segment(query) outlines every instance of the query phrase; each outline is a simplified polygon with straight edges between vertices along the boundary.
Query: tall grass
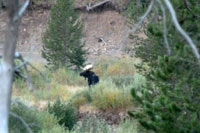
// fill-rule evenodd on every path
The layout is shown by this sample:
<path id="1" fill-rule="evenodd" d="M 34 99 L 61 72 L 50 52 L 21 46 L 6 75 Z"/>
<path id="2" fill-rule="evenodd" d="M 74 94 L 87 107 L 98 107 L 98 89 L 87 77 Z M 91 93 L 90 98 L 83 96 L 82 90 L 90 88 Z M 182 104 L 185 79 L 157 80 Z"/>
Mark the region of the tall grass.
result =
<path id="1" fill-rule="evenodd" d="M 111 79 L 110 80 L 106 80 L 99 82 L 101 83 L 92 88 L 91 89 L 92 105 L 93 105 L 99 108 L 104 110 L 121 109 L 125 109 L 133 104 L 131 100 L 131 96 L 130 93 L 128 89 L 126 90 L 119 88 L 113 83 Z"/>
<path id="2" fill-rule="evenodd" d="M 111 131 L 109 125 L 102 119 L 100 119 L 94 116 L 88 116 L 84 118 L 82 122 L 76 125 L 74 129 L 71 133 L 109 133 Z"/>
<path id="3" fill-rule="evenodd" d="M 25 99 L 30 101 L 34 101 L 36 102 L 40 100 L 44 100 L 53 101 L 58 97 L 62 99 L 67 100 L 71 98 L 73 94 L 74 93 L 85 86 L 87 86 L 87 84 L 84 79 L 80 77 L 78 72 L 74 72 L 74 71 L 63 68 L 59 69 L 55 71 L 51 71 L 46 69 L 40 65 L 36 64 L 35 66 L 41 70 L 42 70 L 42 73 L 46 76 L 49 81 L 48 83 L 40 74 L 33 70 L 29 71 L 31 72 L 32 81 L 35 89 L 33 92 L 30 92 L 25 81 L 22 79 L 16 79 L 14 83 L 13 89 L 13 93 L 14 97 L 20 97 L 21 99 Z"/>
<path id="4" fill-rule="evenodd" d="M 130 87 L 135 80 L 133 75 L 137 73 L 136 72 L 134 65 L 137 61 L 131 58 L 125 58 L 121 59 L 112 59 L 108 60 L 106 59 L 102 59 L 94 65 L 94 70 L 100 78 L 100 83 L 96 84 L 98 85 L 92 87 L 90 91 L 87 86 L 87 82 L 84 78 L 79 76 L 79 72 L 74 71 L 63 68 L 53 71 L 48 70 L 39 64 L 34 65 L 41 70 L 49 80 L 47 83 L 40 74 L 35 71 L 31 70 L 32 79 L 36 90 L 32 92 L 29 92 L 25 81 L 18 79 L 15 81 L 14 88 L 14 96 L 22 98 L 31 101 L 31 100 L 36 102 L 41 100 L 54 101 L 58 97 L 64 100 L 68 100 L 73 97 L 73 105 L 80 106 L 86 104 L 91 104 L 101 109 L 107 109 L 126 108 L 132 104 L 130 93 Z M 78 95 L 80 96 L 73 96 Z"/>
<path id="5" fill-rule="evenodd" d="M 133 119 L 126 119 L 125 121 L 121 121 L 117 128 L 116 129 L 115 133 L 147 133 L 147 131 L 142 128 L 141 127 L 137 121 Z"/>
<path id="6" fill-rule="evenodd" d="M 103 58 L 98 61 L 98 63 L 97 61 L 93 70 L 99 75 L 101 76 L 99 77 L 104 77 L 104 78 L 112 76 L 117 76 L 134 75 L 132 74 L 136 73 L 136 68 L 133 66 L 136 64 L 139 62 L 140 62 L 140 60 L 135 58 L 125 57 L 123 58 L 111 58 L 107 59 Z"/>
<path id="7" fill-rule="evenodd" d="M 48 70 L 40 65 L 36 65 L 47 77 L 50 80 L 47 82 L 35 71 L 31 70 L 31 72 L 33 83 L 36 89 L 32 92 L 29 91 L 27 87 L 26 82 L 20 79 L 16 79 L 14 84 L 13 95 L 14 98 L 18 98 L 28 103 L 28 105 L 33 105 L 38 108 L 40 102 L 48 103 L 48 102 L 52 103 L 54 101 L 58 98 L 68 103 L 72 103 L 72 105 L 78 109 L 82 106 L 85 105 L 93 106 L 96 110 L 97 109 L 108 111 L 118 110 L 125 111 L 130 109 L 135 105 L 130 92 L 132 88 L 139 89 L 146 86 L 146 79 L 141 75 L 137 73 L 134 64 L 139 61 L 130 58 L 125 58 L 121 59 L 110 59 L 112 60 L 103 59 L 96 63 L 93 70 L 100 78 L 100 82 L 94 86 L 90 88 L 87 86 L 87 82 L 84 78 L 79 76 L 79 72 L 74 71 L 63 68 L 53 71 Z M 90 133 L 94 132 L 101 133 L 105 132 L 128 133 L 141 133 L 139 127 L 136 121 L 132 120 L 126 120 L 121 122 L 120 124 L 113 127 L 109 125 L 104 121 L 98 118 L 92 116 L 86 118 L 75 126 L 71 131 L 66 130 L 63 126 L 58 125 L 58 120 L 51 115 L 47 112 L 40 110 L 40 113 L 36 113 L 36 117 L 40 122 L 41 127 L 38 132 L 45 133 L 71 133 L 86 132 Z"/>

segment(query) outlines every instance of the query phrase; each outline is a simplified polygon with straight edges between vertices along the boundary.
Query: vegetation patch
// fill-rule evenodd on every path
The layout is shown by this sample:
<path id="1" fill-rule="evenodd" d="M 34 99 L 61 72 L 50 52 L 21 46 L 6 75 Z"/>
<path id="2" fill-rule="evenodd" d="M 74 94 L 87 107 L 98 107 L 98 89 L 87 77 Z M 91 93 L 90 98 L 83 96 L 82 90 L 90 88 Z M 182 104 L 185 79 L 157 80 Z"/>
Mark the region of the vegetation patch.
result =
<path id="1" fill-rule="evenodd" d="M 68 104 L 63 102 L 59 99 L 57 99 L 55 103 L 52 105 L 49 104 L 48 106 L 48 110 L 50 113 L 55 115 L 59 121 L 57 122 L 61 125 L 64 125 L 66 129 L 67 129 L 71 130 L 76 123 L 77 121 L 77 112 L 73 106 L 69 103 Z"/>

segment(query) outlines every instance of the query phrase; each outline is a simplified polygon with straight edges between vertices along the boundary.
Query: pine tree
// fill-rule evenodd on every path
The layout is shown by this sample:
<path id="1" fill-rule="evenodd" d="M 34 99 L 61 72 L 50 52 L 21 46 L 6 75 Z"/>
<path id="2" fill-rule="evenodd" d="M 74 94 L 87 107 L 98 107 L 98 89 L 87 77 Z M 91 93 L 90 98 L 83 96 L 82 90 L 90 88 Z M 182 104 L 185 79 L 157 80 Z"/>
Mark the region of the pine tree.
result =
<path id="1" fill-rule="evenodd" d="M 191 49 L 183 38 L 179 34 L 175 29 L 174 31 L 174 26 L 170 22 L 170 16 L 167 17 L 168 27 L 168 39 L 170 40 L 172 55 L 167 55 L 167 50 L 163 50 L 165 46 L 163 38 L 163 33 L 162 22 L 158 21 L 148 25 L 148 40 L 145 41 L 144 44 L 136 48 L 136 55 L 149 65 L 149 69 L 145 74 L 148 80 L 148 85 L 144 87 L 140 88 L 133 88 L 131 93 L 134 98 L 139 104 L 141 108 L 137 113 L 129 112 L 130 115 L 138 119 L 141 125 L 149 130 L 153 130 L 158 133 L 199 133 L 200 129 L 200 103 L 199 105 L 200 97 L 200 67 L 196 59 L 193 54 Z M 191 6 L 187 10 L 185 3 L 181 0 L 177 0 L 172 2 L 175 8 L 181 25 L 189 34 L 197 45 L 199 52 L 200 50 L 200 46 L 197 42 L 199 41 L 200 35 L 200 24 L 199 22 L 200 18 L 196 16 L 200 13 L 199 2 L 195 0 L 189 0 Z M 159 12 L 161 16 L 163 12 Z M 143 69 L 147 69 L 144 66 Z"/>
<path id="2" fill-rule="evenodd" d="M 56 68 L 61 67 L 70 67 L 75 66 L 76 68 L 80 68 L 84 63 L 86 59 L 86 50 L 84 50 L 84 44 L 81 44 L 82 33 L 83 25 L 79 20 L 79 12 L 75 11 L 74 8 L 74 1 L 72 0 L 57 0 L 56 4 L 52 7 L 51 12 L 48 28 L 45 33 L 43 39 L 44 47 L 43 45 L 42 55 L 47 61 L 49 63 L 47 64 Z"/>

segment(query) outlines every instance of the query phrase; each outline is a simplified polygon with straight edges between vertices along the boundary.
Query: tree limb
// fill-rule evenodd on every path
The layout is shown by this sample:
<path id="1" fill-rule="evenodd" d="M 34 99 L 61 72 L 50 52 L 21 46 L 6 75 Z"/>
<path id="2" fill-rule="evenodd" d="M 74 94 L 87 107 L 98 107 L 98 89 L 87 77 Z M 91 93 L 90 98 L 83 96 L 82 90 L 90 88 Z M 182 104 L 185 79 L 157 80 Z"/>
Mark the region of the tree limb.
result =
<path id="1" fill-rule="evenodd" d="M 22 122 L 22 123 L 26 128 L 28 132 L 29 133 L 33 133 L 29 126 L 22 117 L 18 116 L 18 115 L 11 112 L 9 112 L 9 114 Z"/>
<path id="2" fill-rule="evenodd" d="M 30 75 L 29 76 L 29 71 L 27 66 L 25 65 L 27 64 L 22 65 L 24 66 L 24 71 L 25 69 L 26 75 L 27 75 L 26 80 L 28 87 L 30 90 L 31 91 L 35 89 L 32 83 L 32 79 Z M 16 57 L 20 60 L 21 60 L 22 64 L 24 62 L 24 58 L 20 55 L 22 54 L 17 53 L 20 54 Z M 17 70 L 16 68 L 15 71 Z"/>
<path id="3" fill-rule="evenodd" d="M 193 54 L 195 55 L 199 64 L 200 64 L 200 56 L 198 50 L 196 46 L 193 42 L 189 35 L 184 31 L 178 22 L 176 15 L 176 14 L 172 5 L 170 1 L 168 0 L 164 0 L 165 3 L 168 8 L 169 11 L 171 15 L 172 21 L 174 24 L 177 30 L 185 39 L 189 45 L 192 49 Z"/>
<path id="4" fill-rule="evenodd" d="M 166 12 L 164 7 L 160 0 L 156 0 L 159 4 L 163 14 L 163 34 L 164 42 L 165 42 L 168 53 L 168 55 L 171 55 L 171 50 L 167 37 L 167 32 L 166 19 Z"/>
<path id="5" fill-rule="evenodd" d="M 14 22 L 15 21 L 21 18 L 22 16 L 29 4 L 30 0 L 26 0 L 26 2 L 24 4 L 19 10 L 16 14 L 14 18 Z"/>
<path id="6" fill-rule="evenodd" d="M 153 7 L 154 3 L 154 0 L 151 0 L 151 2 L 148 8 L 144 14 L 144 15 L 140 17 L 140 21 L 135 25 L 137 26 L 134 26 L 132 30 L 129 32 L 135 32 L 145 19 L 151 11 Z"/>
<path id="7" fill-rule="evenodd" d="M 87 11 L 89 11 L 93 9 L 106 3 L 112 1 L 110 0 L 106 0 L 102 1 L 92 6 L 91 7 L 91 3 L 90 3 L 87 5 L 86 6 Z"/>
<path id="8" fill-rule="evenodd" d="M 152 9 L 154 4 L 154 0 L 151 0 L 151 2 L 145 13 L 140 17 L 140 21 L 136 24 L 137 25 L 133 27 L 133 28 L 126 32 L 127 33 L 123 36 L 125 36 L 124 39 L 119 43 L 121 44 L 119 50 L 119 51 L 122 50 L 128 39 L 129 35 L 129 34 L 133 34 L 138 28 L 149 14 L 150 13 Z"/>
<path id="9" fill-rule="evenodd" d="M 32 65 L 31 63 L 27 62 L 27 64 L 40 74 L 43 78 L 44 80 L 45 78 L 46 82 L 50 82 L 49 81 L 46 76 L 44 76 L 42 72 Z"/>
<path id="10" fill-rule="evenodd" d="M 19 65 L 14 68 L 17 69 L 18 69 L 26 64 L 27 64 L 28 61 L 32 55 L 32 53 L 35 48 L 36 47 L 31 47 L 28 58 L 22 60 L 24 61 Z M 15 55 L 19 54 L 21 53 L 16 52 Z M 15 56 L 16 58 L 18 57 L 16 56 Z"/>
<path id="11" fill-rule="evenodd" d="M 24 79 L 24 80 L 28 79 L 18 70 L 15 70 L 14 73 L 15 74 L 20 77 Z"/>

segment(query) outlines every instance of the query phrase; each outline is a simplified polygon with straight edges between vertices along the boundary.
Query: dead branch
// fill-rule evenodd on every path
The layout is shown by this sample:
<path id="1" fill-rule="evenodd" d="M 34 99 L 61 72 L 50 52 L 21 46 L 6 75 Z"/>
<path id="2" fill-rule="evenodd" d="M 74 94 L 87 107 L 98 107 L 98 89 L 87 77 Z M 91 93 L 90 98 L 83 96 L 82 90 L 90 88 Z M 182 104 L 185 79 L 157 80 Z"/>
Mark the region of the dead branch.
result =
<path id="1" fill-rule="evenodd" d="M 22 7 L 21 7 L 15 15 L 14 20 L 15 21 L 20 19 L 27 8 L 30 2 L 30 0 L 26 0 Z"/>
<path id="2" fill-rule="evenodd" d="M 140 17 L 140 21 L 135 25 L 137 26 L 134 26 L 132 30 L 129 31 L 129 33 L 133 32 L 131 33 L 135 32 L 145 19 L 151 11 L 153 7 L 154 3 L 154 0 L 151 0 L 151 2 L 148 8 L 144 14 L 144 15 Z"/>
<path id="3" fill-rule="evenodd" d="M 172 20 L 172 21 L 174 24 L 177 30 L 185 39 L 189 45 L 192 49 L 193 54 L 195 55 L 199 64 L 200 64 L 200 56 L 198 50 L 196 46 L 193 42 L 189 35 L 184 31 L 178 22 L 176 15 L 176 14 L 172 5 L 170 1 L 168 0 L 164 0 L 165 3 L 170 13 Z"/>
<path id="4" fill-rule="evenodd" d="M 90 3 L 85 6 L 87 11 L 89 11 L 104 4 L 109 2 L 113 0 L 105 0 L 103 1 L 102 1 L 94 5 L 93 5 Z"/>
<path id="5" fill-rule="evenodd" d="M 166 21 L 166 12 L 164 7 L 160 0 L 156 0 L 159 4 L 163 14 L 163 34 L 164 42 L 165 42 L 168 53 L 168 55 L 171 55 L 171 49 L 168 41 L 167 34 L 167 28 L 166 24 L 167 26 Z"/>
<path id="6" fill-rule="evenodd" d="M 19 61 L 20 59 L 22 63 L 19 65 L 15 67 L 16 72 L 19 68 L 24 67 L 24 69 L 26 72 L 27 77 L 25 79 L 30 90 L 30 91 L 35 90 L 35 88 L 32 83 L 32 79 L 29 73 L 29 71 L 27 65 L 31 66 L 32 68 L 38 72 L 39 72 L 39 73 L 46 81 L 47 82 L 48 82 L 48 78 L 47 80 L 46 76 L 43 75 L 42 72 L 41 72 L 28 61 L 28 60 L 31 56 L 34 49 L 34 48 L 33 46 L 30 50 L 29 54 L 28 59 L 24 59 L 21 54 L 17 52 L 15 53 L 15 57 L 19 59 Z"/>
<path id="7" fill-rule="evenodd" d="M 43 78 L 44 80 L 45 78 L 46 82 L 50 82 L 49 81 L 45 75 L 39 70 L 30 63 L 28 61 L 27 64 L 28 65 L 31 67 L 40 74 Z"/>
<path id="8" fill-rule="evenodd" d="M 22 105 L 28 109 L 31 108 L 23 102 L 16 98 L 11 100 L 11 105 Z"/>
<path id="9" fill-rule="evenodd" d="M 35 47 L 31 47 L 28 58 L 24 59 L 24 61 L 19 65 L 14 68 L 16 69 L 20 69 L 18 68 L 25 66 L 23 65 L 27 64 L 28 61 L 32 55 L 32 53 Z M 16 52 L 15 54 L 18 55 L 16 54 L 20 54 Z M 16 57 L 17 57 L 17 56 L 16 55 Z"/>
<path id="10" fill-rule="evenodd" d="M 10 112 L 8 113 L 13 117 L 14 117 L 22 122 L 22 123 L 26 128 L 29 133 L 33 133 L 29 126 L 22 117 L 21 117 L 14 113 Z"/>
<path id="11" fill-rule="evenodd" d="M 17 70 L 22 67 L 28 65 L 38 72 L 47 82 L 49 81 L 46 77 L 45 75 L 44 77 L 44 74 L 30 63 L 28 60 L 23 60 L 23 62 L 19 65 L 15 67 L 15 70 Z"/>
<path id="12" fill-rule="evenodd" d="M 32 79 L 29 73 L 28 66 L 27 68 L 26 64 L 22 65 L 24 66 L 24 69 L 26 73 L 27 77 L 25 79 L 27 83 L 28 87 L 30 90 L 31 91 L 35 89 L 32 83 Z M 15 56 L 16 55 L 15 57 L 19 59 L 19 61 L 20 59 L 22 63 L 25 61 L 21 54 L 17 52 L 16 52 Z M 17 70 L 16 68 L 15 71 Z"/>
<path id="13" fill-rule="evenodd" d="M 24 79 L 25 81 L 26 79 L 26 78 L 19 70 L 15 70 L 14 73 L 15 74 L 20 77 Z"/>
<path id="14" fill-rule="evenodd" d="M 122 50 L 123 46 L 124 48 L 124 43 L 125 45 L 127 41 L 130 34 L 133 34 L 143 22 L 147 16 L 148 16 L 152 9 L 154 4 L 154 0 L 152 0 L 149 6 L 143 15 L 141 16 L 139 22 L 136 24 L 137 25 L 133 27 L 133 28 L 126 32 L 124 39 L 120 42 L 121 44 L 120 49 L 119 47 L 119 51 Z"/>

